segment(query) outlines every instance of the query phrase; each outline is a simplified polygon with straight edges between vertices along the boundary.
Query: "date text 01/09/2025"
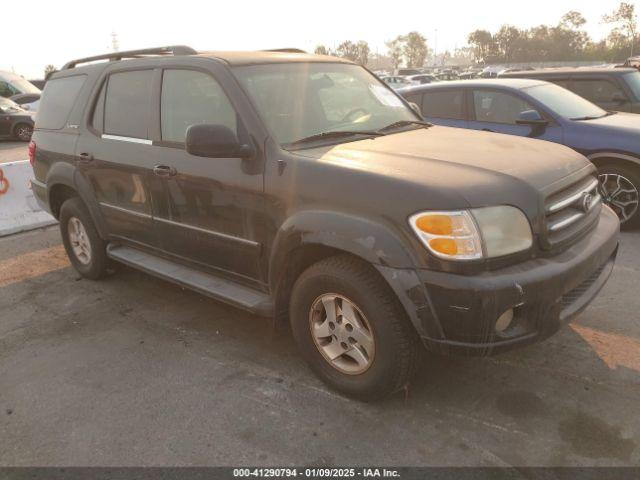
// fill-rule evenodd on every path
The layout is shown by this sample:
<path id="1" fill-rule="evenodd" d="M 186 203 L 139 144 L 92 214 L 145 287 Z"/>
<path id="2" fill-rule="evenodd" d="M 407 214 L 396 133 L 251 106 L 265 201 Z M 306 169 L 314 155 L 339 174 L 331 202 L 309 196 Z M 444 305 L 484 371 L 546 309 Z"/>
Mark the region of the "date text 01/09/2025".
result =
<path id="1" fill-rule="evenodd" d="M 289 477 L 294 478 L 299 476 L 305 478 L 355 478 L 359 477 L 364 478 L 397 478 L 401 476 L 398 471 L 393 469 L 379 468 L 306 468 L 302 469 L 294 468 L 238 468 L 233 470 L 233 476 L 237 478 L 248 477 L 275 478 L 285 478 Z"/>

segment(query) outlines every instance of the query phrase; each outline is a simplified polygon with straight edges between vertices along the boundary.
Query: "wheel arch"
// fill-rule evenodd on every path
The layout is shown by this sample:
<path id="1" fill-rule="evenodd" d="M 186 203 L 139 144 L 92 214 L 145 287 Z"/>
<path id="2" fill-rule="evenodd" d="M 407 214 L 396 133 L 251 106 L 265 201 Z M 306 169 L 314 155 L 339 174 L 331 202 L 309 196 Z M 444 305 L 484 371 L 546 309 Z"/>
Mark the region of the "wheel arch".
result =
<path id="1" fill-rule="evenodd" d="M 372 265 L 403 306 L 412 323 L 420 333 L 423 329 L 417 311 L 428 302 L 427 294 L 420 295 L 418 291 L 423 289 L 414 270 L 416 263 L 409 250 L 395 234 L 382 224 L 352 215 L 325 211 L 307 211 L 288 219 L 283 225 L 276 236 L 270 259 L 269 282 L 274 300 L 277 324 L 287 324 L 290 293 L 297 278 L 311 265 L 330 256 L 347 254 Z M 390 272 L 406 272 L 406 275 L 395 275 Z M 414 288 L 412 298 L 406 292 Z M 407 274 L 413 281 L 406 279 Z"/>
<path id="2" fill-rule="evenodd" d="M 72 197 L 77 196 L 84 202 L 87 207 L 98 232 L 102 239 L 107 239 L 108 235 L 108 228 L 91 187 L 87 181 L 80 175 L 72 164 L 64 162 L 58 162 L 52 166 L 47 174 L 46 180 L 48 201 L 51 212 L 56 219 L 59 219 L 60 208 L 63 202 Z"/>
<path id="3" fill-rule="evenodd" d="M 606 165 L 618 165 L 631 166 L 640 172 L 640 158 L 632 154 L 616 152 L 604 151 L 589 154 L 588 158 L 595 166 L 599 168 Z"/>

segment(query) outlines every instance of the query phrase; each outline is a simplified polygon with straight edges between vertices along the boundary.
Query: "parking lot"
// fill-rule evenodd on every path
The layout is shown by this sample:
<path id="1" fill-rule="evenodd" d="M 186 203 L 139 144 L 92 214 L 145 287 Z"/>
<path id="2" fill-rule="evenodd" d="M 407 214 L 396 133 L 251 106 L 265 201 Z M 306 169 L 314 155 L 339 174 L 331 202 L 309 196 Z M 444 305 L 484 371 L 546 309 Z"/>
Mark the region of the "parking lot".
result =
<path id="1" fill-rule="evenodd" d="M 25 160 L 28 156 L 27 148 L 27 144 L 23 142 L 0 141 L 0 164 L 14 161 Z"/>
<path id="2" fill-rule="evenodd" d="M 611 279 L 594 303 L 573 323 L 546 342 L 511 353 L 486 359 L 426 356 L 420 374 L 407 393 L 381 403 L 365 404 L 344 398 L 325 388 L 302 362 L 288 333 L 275 334 L 268 322 L 123 266 L 102 283 L 81 279 L 69 265 L 56 227 L 0 238 L 0 465 L 359 465 L 453 465 L 484 466 L 635 465 L 640 461 L 640 335 L 638 283 L 640 268 L 640 232 L 623 233 L 619 257 Z M 25 144 L 0 143 L 0 161 L 25 159 Z"/>

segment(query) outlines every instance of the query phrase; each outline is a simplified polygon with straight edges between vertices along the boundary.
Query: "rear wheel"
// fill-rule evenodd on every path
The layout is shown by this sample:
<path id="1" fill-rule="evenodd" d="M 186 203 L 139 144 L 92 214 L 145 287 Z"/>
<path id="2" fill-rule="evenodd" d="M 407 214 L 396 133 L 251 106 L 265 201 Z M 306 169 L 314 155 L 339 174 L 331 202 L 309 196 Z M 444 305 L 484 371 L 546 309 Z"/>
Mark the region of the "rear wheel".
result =
<path id="1" fill-rule="evenodd" d="M 91 279 L 100 279 L 107 273 L 108 261 L 105 242 L 100 238 L 87 208 L 80 198 L 75 197 L 65 201 L 60 210 L 60 227 L 63 243 L 68 256 L 75 269 L 84 277 Z"/>
<path id="2" fill-rule="evenodd" d="M 359 259 L 345 255 L 328 258 L 315 264 L 306 270 L 294 284 L 290 306 L 292 331 L 302 355 L 313 370 L 325 383 L 345 394 L 364 400 L 372 400 L 394 393 L 407 385 L 417 368 L 422 348 L 416 333 L 396 297 L 374 268 Z"/>
<path id="3" fill-rule="evenodd" d="M 14 129 L 14 135 L 17 139 L 21 141 L 26 142 L 30 141 L 33 131 L 33 126 L 26 124 L 18 124 Z"/>
<path id="4" fill-rule="evenodd" d="M 620 219 L 621 227 L 626 230 L 640 226 L 640 172 L 628 167 L 615 165 L 607 165 L 599 168 L 600 192 L 604 202 L 614 210 Z"/>

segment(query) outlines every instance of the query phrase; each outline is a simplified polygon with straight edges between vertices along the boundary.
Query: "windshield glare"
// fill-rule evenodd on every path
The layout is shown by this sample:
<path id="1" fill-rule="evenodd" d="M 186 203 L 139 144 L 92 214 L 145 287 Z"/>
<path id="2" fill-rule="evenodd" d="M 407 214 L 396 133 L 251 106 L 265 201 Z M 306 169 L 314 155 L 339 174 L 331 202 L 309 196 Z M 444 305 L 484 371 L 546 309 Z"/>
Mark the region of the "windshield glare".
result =
<path id="1" fill-rule="evenodd" d="M 568 90 L 553 84 L 546 84 L 525 89 L 529 95 L 543 104 L 559 116 L 571 119 L 587 117 L 594 118 L 605 116 L 607 112 L 594 104 Z"/>
<path id="2" fill-rule="evenodd" d="M 41 90 L 39 89 L 27 80 L 19 77 L 14 79 L 11 79 L 9 83 L 18 89 L 22 93 L 41 93 Z"/>
<path id="3" fill-rule="evenodd" d="M 281 145 L 286 145 L 307 137 L 331 131 L 373 131 L 399 121 L 417 121 L 416 114 L 406 106 L 400 98 L 366 70 L 356 65 L 333 63 L 293 63 L 235 67 L 234 72 L 252 99 L 261 117 Z"/>
<path id="4" fill-rule="evenodd" d="M 17 104 L 11 100 L 9 99 L 4 98 L 0 98 L 0 108 L 3 112 L 20 111 L 23 109 Z"/>

